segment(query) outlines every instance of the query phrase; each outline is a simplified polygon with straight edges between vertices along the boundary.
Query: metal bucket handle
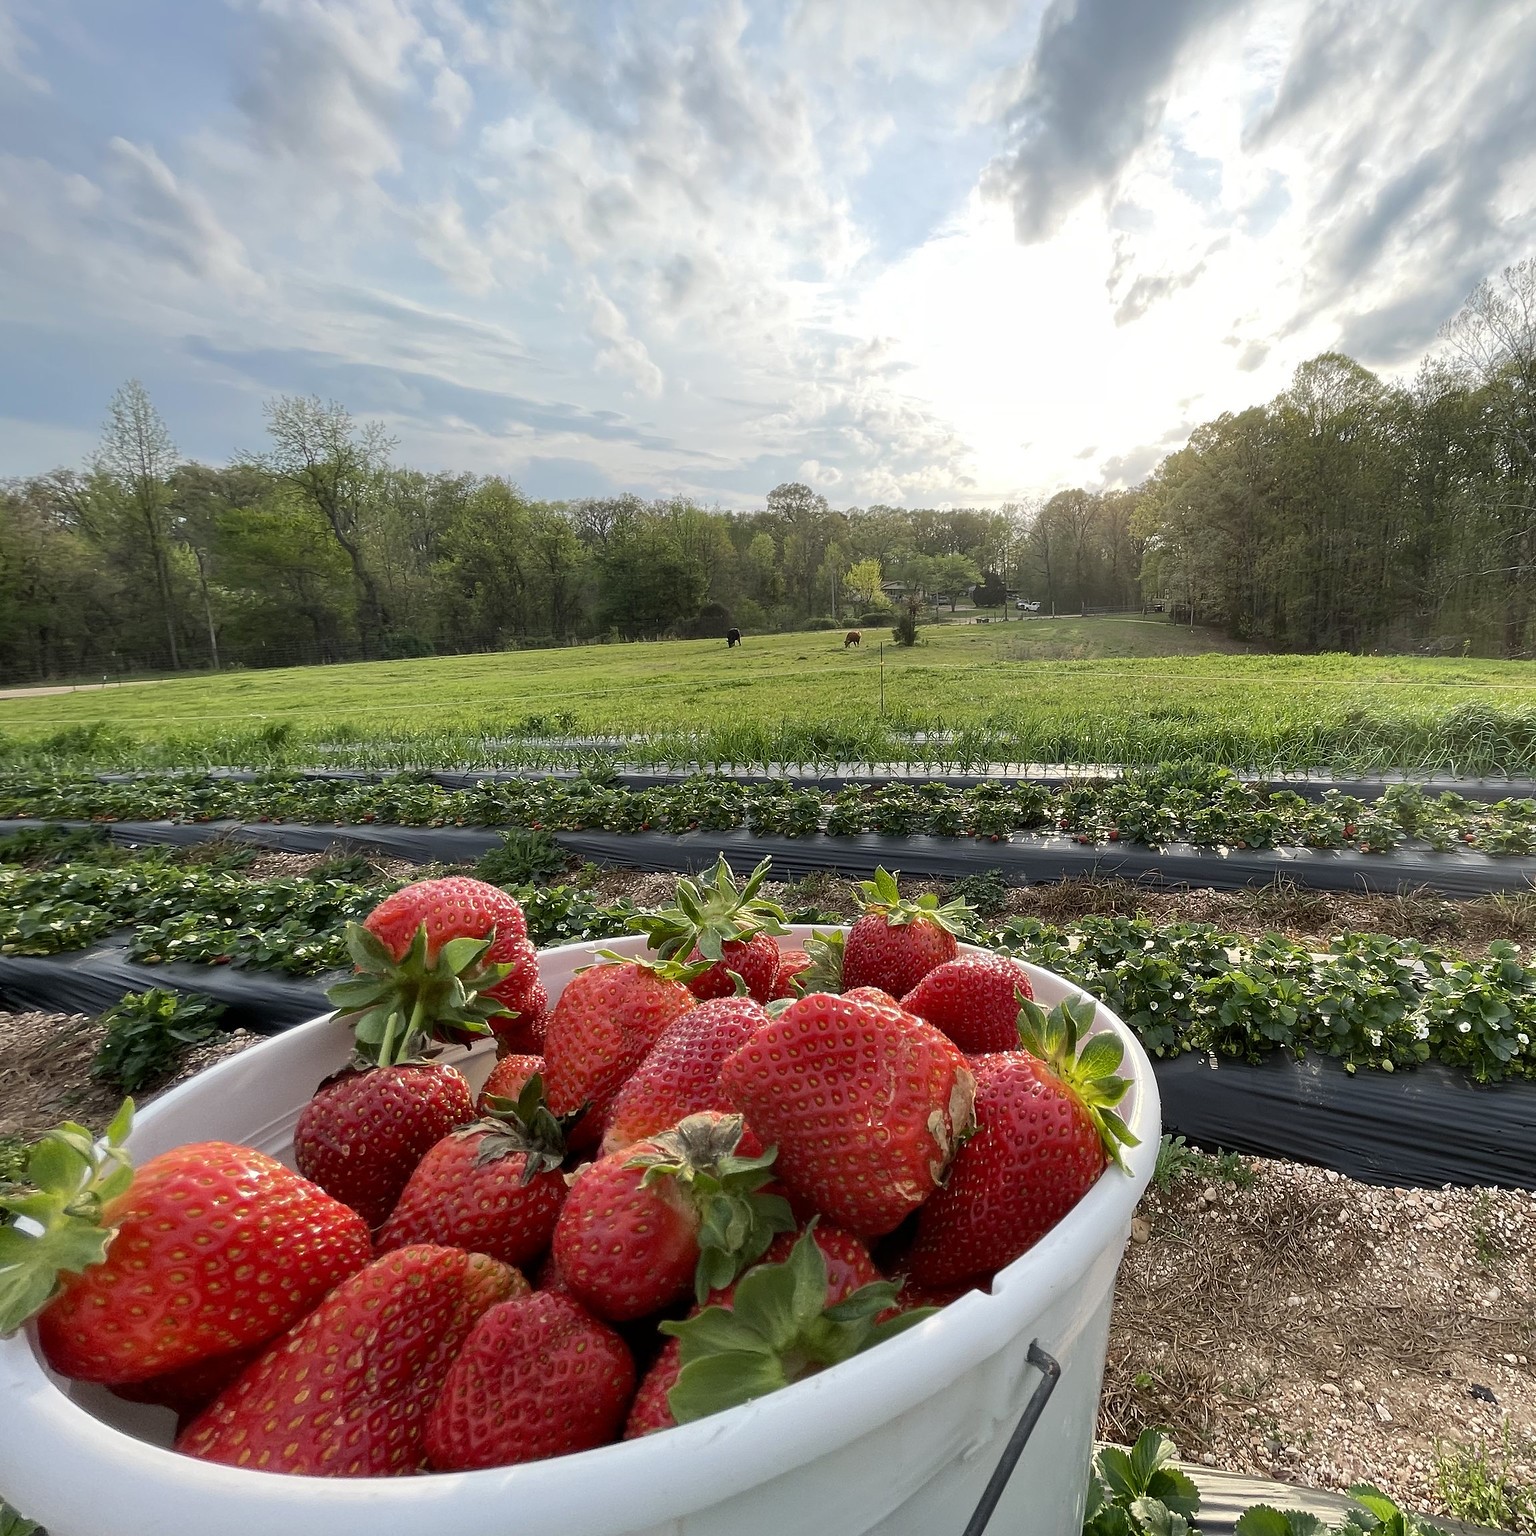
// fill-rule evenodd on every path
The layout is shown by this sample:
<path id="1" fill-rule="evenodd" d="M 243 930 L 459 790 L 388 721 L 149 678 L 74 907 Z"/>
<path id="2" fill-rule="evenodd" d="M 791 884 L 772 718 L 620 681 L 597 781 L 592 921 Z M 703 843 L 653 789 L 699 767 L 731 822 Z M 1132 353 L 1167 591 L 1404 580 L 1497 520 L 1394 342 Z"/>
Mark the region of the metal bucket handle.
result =
<path id="1" fill-rule="evenodd" d="M 1041 1380 L 1032 1394 L 975 1510 L 961 1536 L 981 1536 L 986 1529 L 1015 1467 L 1060 1377 L 1060 1366 L 1056 1359 L 1041 1348 L 1036 1340 L 1029 1345 L 1027 1360 L 1041 1372 Z"/>

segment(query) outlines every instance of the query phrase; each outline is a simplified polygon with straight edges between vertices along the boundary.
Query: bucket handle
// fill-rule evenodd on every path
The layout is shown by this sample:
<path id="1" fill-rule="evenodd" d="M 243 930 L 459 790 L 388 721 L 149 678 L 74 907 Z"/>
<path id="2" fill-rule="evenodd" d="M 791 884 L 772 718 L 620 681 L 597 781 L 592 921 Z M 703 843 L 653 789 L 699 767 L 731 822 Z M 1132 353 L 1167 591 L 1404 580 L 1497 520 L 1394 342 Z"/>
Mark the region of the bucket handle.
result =
<path id="1" fill-rule="evenodd" d="M 1041 1380 L 1032 1394 L 972 1516 L 961 1536 L 982 1536 L 991 1518 L 1030 1436 L 1058 1382 L 1061 1368 L 1057 1360 L 1041 1348 L 1036 1340 L 1029 1345 L 1027 1360 L 1041 1372 Z"/>

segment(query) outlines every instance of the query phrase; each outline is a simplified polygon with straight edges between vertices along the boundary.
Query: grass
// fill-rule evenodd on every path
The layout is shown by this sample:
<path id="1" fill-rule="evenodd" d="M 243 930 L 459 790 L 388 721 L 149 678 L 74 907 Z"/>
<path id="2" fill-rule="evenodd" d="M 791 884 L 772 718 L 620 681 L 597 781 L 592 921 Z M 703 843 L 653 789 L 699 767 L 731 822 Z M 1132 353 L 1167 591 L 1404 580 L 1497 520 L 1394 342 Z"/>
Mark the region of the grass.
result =
<path id="1" fill-rule="evenodd" d="M 853 652 L 832 632 L 753 637 L 734 651 L 715 641 L 605 646 L 183 677 L 132 688 L 0 699 L 0 759 L 14 766 L 348 765 L 377 768 L 470 764 L 578 764 L 619 751 L 631 762 L 739 767 L 756 764 L 909 761 L 937 767 L 1003 761 L 1146 764 L 1186 758 L 1269 771 L 1314 767 L 1515 774 L 1536 772 L 1536 681 L 1522 664 L 1463 660 L 1243 654 L 1213 650 L 1217 637 L 1137 617 L 929 626 L 915 649 L 885 648 L 883 667 L 874 635 Z M 582 748 L 559 737 L 639 739 Z"/>
<path id="2" fill-rule="evenodd" d="M 1456 1519 L 1523 1536 L 1536 1536 L 1536 1492 L 1514 1481 L 1511 1470 L 1517 1454 L 1507 1420 L 1502 1429 L 1501 1443 L 1495 1447 L 1482 1443 L 1472 1446 L 1437 1444 L 1435 1460 L 1436 1489 L 1445 1509 Z"/>

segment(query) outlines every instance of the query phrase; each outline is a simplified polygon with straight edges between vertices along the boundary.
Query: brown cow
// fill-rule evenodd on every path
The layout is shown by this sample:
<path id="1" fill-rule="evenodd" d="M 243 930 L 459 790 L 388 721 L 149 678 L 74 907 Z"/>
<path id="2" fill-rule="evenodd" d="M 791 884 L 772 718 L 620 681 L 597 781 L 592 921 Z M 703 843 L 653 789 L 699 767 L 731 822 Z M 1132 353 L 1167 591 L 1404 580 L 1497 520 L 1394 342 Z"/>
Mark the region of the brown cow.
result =
<path id="1" fill-rule="evenodd" d="M 861 631 L 857 630 L 849 630 L 845 636 L 844 645 L 846 649 L 850 647 L 859 647 L 861 644 Z"/>

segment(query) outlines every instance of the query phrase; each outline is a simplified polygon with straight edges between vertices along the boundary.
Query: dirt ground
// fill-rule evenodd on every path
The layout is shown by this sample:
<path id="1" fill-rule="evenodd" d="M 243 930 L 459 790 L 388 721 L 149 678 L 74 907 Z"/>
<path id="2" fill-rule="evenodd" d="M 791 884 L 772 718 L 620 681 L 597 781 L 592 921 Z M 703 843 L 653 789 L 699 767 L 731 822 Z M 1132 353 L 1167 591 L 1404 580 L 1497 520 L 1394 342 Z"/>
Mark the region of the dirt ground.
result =
<path id="1" fill-rule="evenodd" d="M 1508 1483 L 1536 1489 L 1536 1193 L 1479 1189 L 1405 1190 L 1359 1185 L 1327 1170 L 1260 1160 L 1224 1163 L 1252 1171 L 1250 1188 L 1213 1176 L 1214 1159 L 1198 1165 L 1144 1200 L 1120 1276 L 1101 1412 L 1102 1437 L 1129 1442 L 1149 1423 L 1167 1427 L 1188 1460 L 1288 1482 L 1340 1490 L 1360 1480 L 1375 1483 L 1410 1508 L 1451 1515 L 1435 1486 L 1436 1449 L 1480 1448 L 1502 1464 Z"/>

